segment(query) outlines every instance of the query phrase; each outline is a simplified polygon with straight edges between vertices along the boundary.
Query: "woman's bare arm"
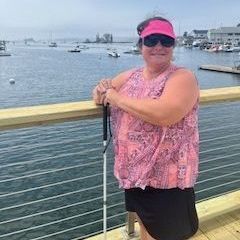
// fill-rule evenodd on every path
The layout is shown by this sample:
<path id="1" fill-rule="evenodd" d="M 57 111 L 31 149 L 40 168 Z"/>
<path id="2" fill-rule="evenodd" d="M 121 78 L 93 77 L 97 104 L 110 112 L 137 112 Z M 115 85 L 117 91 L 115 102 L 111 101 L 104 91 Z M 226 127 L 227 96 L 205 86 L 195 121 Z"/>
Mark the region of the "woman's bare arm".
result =
<path id="1" fill-rule="evenodd" d="M 195 77 L 193 73 L 185 69 L 180 69 L 175 72 L 167 82 L 163 92 L 159 99 L 153 99 L 149 98 L 143 99 L 135 99 L 128 97 L 123 97 L 113 89 L 109 89 L 107 92 L 106 99 L 111 105 L 115 105 L 127 112 L 146 121 L 155 125 L 162 125 L 164 126 L 171 125 L 181 120 L 193 107 L 197 100 L 199 96 L 199 90 L 197 82 Z"/>
<path id="2" fill-rule="evenodd" d="M 112 79 L 102 79 L 96 87 L 94 88 L 93 93 L 93 100 L 94 100 L 96 104 L 103 104 L 105 97 L 106 90 L 112 88 L 116 90 L 116 91 L 120 91 L 119 90 L 124 83 L 128 80 L 133 70 L 129 70 L 121 73 Z"/>

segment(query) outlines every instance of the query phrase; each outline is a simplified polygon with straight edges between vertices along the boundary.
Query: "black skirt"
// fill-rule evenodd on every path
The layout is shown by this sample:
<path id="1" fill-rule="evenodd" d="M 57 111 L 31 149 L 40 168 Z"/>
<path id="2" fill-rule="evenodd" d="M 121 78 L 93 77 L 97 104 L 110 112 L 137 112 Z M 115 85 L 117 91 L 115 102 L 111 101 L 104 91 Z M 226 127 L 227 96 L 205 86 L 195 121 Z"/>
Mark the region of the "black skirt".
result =
<path id="1" fill-rule="evenodd" d="M 126 210 L 132 212 L 136 212 L 148 232 L 154 239 L 159 240 L 182 240 L 187 239 L 196 233 L 198 229 L 198 219 L 196 210 L 195 205 L 195 194 L 193 188 L 187 188 L 183 190 L 178 188 L 168 189 L 157 189 L 149 187 L 146 187 L 145 191 L 140 188 L 125 189 L 125 196 Z"/>

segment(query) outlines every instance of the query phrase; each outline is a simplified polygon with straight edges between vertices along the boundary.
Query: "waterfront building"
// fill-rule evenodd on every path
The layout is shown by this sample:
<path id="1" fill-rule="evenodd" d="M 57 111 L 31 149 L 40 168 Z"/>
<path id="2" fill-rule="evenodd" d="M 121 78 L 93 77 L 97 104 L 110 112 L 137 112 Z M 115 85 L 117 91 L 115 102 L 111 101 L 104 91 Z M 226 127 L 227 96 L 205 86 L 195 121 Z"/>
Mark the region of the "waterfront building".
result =
<path id="1" fill-rule="evenodd" d="M 231 43 L 235 45 L 240 45 L 240 27 L 221 27 L 217 29 L 210 29 L 208 32 L 208 37 L 209 41 L 217 43 Z"/>
<path id="2" fill-rule="evenodd" d="M 207 39 L 208 37 L 207 33 L 208 35 L 208 30 L 192 30 L 189 34 L 189 36 L 191 36 L 195 39 Z"/>

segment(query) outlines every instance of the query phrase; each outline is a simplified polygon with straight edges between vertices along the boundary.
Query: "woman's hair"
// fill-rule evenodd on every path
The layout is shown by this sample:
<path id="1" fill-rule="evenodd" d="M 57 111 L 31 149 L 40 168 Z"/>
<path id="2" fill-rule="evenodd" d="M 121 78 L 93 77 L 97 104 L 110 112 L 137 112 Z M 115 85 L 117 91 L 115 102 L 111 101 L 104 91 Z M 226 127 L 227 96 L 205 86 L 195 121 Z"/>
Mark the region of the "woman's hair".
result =
<path id="1" fill-rule="evenodd" d="M 170 24 L 172 23 L 168 20 L 164 18 L 159 16 L 154 16 L 156 17 L 152 17 L 145 20 L 138 24 L 137 28 L 137 32 L 139 36 L 140 36 L 141 32 L 146 28 L 151 21 L 156 20 L 165 21 L 170 23 Z M 142 41 L 141 37 L 139 37 L 137 45 L 140 49 L 142 46 Z"/>

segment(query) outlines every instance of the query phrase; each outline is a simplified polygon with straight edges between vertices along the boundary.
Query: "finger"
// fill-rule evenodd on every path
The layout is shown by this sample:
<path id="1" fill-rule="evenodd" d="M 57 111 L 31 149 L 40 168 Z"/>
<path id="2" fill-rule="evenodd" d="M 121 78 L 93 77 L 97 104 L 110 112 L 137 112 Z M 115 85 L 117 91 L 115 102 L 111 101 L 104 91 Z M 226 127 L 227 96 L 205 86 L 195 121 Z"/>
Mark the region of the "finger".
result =
<path id="1" fill-rule="evenodd" d="M 98 85 L 97 90 L 99 94 L 102 94 L 106 93 L 107 88 L 106 87 L 102 85 Z"/>
<path id="2" fill-rule="evenodd" d="M 109 102 L 107 97 L 105 96 L 104 100 L 103 101 L 104 106 L 108 106 L 107 105 Z"/>
<path id="3" fill-rule="evenodd" d="M 104 79 L 100 81 L 100 86 L 103 86 L 104 88 L 108 88 L 107 89 L 112 87 L 111 79 Z"/>
<path id="4" fill-rule="evenodd" d="M 104 94 L 102 94 L 100 98 L 101 105 L 102 103 L 103 105 L 106 98 L 106 95 Z"/>

